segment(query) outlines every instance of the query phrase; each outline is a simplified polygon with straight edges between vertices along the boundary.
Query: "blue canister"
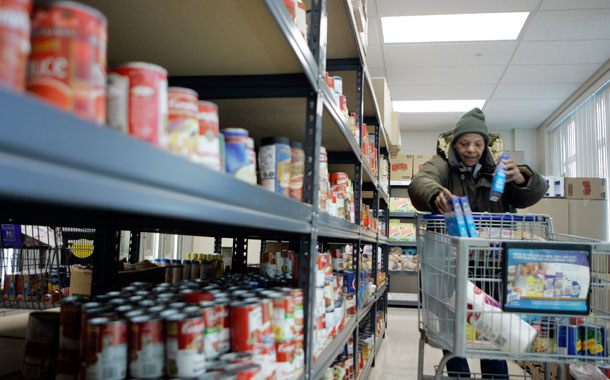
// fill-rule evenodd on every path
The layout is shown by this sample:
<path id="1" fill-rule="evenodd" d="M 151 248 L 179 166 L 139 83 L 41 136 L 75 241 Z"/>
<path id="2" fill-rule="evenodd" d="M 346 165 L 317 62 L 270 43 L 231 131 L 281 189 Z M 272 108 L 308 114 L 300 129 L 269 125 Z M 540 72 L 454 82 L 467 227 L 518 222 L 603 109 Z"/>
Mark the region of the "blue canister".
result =
<path id="1" fill-rule="evenodd" d="M 225 164 L 226 172 L 240 180 L 247 181 L 250 176 L 249 169 L 248 140 L 248 131 L 241 128 L 228 128 L 221 131 L 224 137 L 225 147 Z"/>
<path id="2" fill-rule="evenodd" d="M 356 283 L 355 272 L 351 271 L 344 271 L 343 276 L 344 295 L 345 294 L 354 294 L 356 291 L 356 287 L 355 289 Z"/>
<path id="3" fill-rule="evenodd" d="M 581 347 L 582 343 L 579 336 L 579 327 L 571 325 L 562 325 L 558 327 L 557 336 L 557 353 L 560 355 L 581 355 Z"/>
<path id="4" fill-rule="evenodd" d="M 282 194 L 289 197 L 291 154 L 290 142 L 288 138 L 284 137 L 266 137 L 261 140 L 261 145 L 259 151 L 259 166 L 262 186 L 269 190 Z"/>

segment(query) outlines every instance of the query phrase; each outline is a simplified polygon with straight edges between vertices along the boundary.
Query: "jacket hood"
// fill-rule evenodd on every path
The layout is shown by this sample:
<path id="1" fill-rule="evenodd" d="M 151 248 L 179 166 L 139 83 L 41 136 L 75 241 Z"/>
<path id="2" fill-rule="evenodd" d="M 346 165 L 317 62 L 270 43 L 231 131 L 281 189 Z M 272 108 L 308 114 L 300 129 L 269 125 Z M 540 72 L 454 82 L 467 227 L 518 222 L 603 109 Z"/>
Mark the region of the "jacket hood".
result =
<path id="1" fill-rule="evenodd" d="M 451 131 L 439 135 L 437 143 L 437 154 L 446 160 L 451 164 L 456 164 L 453 161 L 457 160 L 456 155 L 451 143 L 453 139 L 453 132 Z M 500 134 L 489 133 L 489 140 L 486 151 L 483 154 L 487 161 L 490 161 L 489 154 L 493 162 L 488 162 L 489 165 L 495 166 L 495 163 L 498 161 L 504 150 L 503 143 L 503 139 Z"/>

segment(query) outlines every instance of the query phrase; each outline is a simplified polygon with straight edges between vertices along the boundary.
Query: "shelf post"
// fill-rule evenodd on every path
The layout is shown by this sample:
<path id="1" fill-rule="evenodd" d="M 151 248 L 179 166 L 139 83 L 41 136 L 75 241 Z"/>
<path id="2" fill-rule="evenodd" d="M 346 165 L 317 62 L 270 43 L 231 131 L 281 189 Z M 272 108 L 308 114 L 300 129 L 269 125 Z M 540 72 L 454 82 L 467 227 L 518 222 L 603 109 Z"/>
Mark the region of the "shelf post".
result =
<path id="1" fill-rule="evenodd" d="M 218 236 L 217 235 L 214 239 L 214 253 L 222 253 L 222 237 Z"/>
<path id="2" fill-rule="evenodd" d="M 134 264 L 138 262 L 140 257 L 140 232 L 130 231 L 130 236 L 129 251 L 128 255 L 129 263 Z"/>
<path id="3" fill-rule="evenodd" d="M 232 273 L 244 273 L 247 269 L 247 250 L 248 240 L 242 237 L 238 237 L 233 239 Z"/>
<path id="4" fill-rule="evenodd" d="M 107 220 L 99 223 L 96 227 L 94 241 L 93 264 L 92 287 L 91 291 L 92 295 L 96 295 L 103 294 L 113 289 L 113 281 L 116 277 L 117 267 L 119 255 L 120 237 L 120 231 Z"/>

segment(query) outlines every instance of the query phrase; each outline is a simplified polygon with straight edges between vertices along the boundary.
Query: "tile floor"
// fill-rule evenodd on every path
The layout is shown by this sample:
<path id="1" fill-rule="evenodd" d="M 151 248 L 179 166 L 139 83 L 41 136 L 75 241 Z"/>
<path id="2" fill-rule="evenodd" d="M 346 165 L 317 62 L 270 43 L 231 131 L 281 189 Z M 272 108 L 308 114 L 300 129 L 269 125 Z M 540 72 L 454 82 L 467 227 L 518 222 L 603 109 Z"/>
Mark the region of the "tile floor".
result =
<path id="1" fill-rule="evenodd" d="M 404 308 L 390 307 L 388 311 L 388 323 L 385 337 L 375 362 L 375 366 L 371 370 L 368 380 L 406 380 L 417 379 L 417 374 L 419 343 L 418 318 L 416 308 Z M 434 368 L 440 361 L 442 357 L 442 351 L 426 345 L 424 357 L 424 374 L 429 375 L 434 374 Z M 509 361 L 509 374 L 523 375 L 521 368 L 515 363 Z M 469 367 L 473 373 L 480 371 L 479 360 L 469 360 Z"/>

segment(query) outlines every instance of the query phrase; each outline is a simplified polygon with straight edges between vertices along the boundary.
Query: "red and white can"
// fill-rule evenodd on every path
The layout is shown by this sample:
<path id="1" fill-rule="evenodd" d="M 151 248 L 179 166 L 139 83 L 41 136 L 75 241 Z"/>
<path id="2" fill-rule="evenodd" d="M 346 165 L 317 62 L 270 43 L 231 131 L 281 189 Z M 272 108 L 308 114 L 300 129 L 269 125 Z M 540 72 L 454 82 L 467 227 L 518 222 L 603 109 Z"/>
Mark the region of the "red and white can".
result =
<path id="1" fill-rule="evenodd" d="M 26 0 L 6 1 L 0 1 L 0 86 L 20 92 L 24 91 L 26 86 L 26 73 L 27 61 L 30 50 L 30 14 L 32 6 L 32 0 Z"/>
<path id="2" fill-rule="evenodd" d="M 127 323 L 124 319 L 94 318 L 87 322 L 87 345 L 84 353 L 84 357 L 86 365 L 85 371 L 87 380 L 104 379 L 125 379 L 127 375 L 128 345 L 127 344 Z"/>
<path id="3" fill-rule="evenodd" d="M 262 310 L 261 303 L 256 301 L 243 301 L 230 304 L 231 336 L 232 349 L 235 351 L 250 351 L 262 348 L 262 333 L 261 329 L 262 323 Z"/>
<path id="4" fill-rule="evenodd" d="M 262 318 L 262 345 L 268 345 L 273 344 L 275 340 L 274 325 L 274 320 L 273 322 L 274 314 L 274 310 L 273 301 L 268 298 L 261 298 Z"/>
<path id="5" fill-rule="evenodd" d="M 199 101 L 197 118 L 199 126 L 199 133 L 197 146 L 199 159 L 200 164 L 216 171 L 221 171 L 220 147 L 219 136 L 219 122 L 218 107 L 215 103 L 204 101 Z"/>
<path id="6" fill-rule="evenodd" d="M 203 315 L 188 315 L 179 313 L 171 316 L 166 319 L 166 371 L 167 375 L 172 376 L 190 378 L 199 376 L 205 372 L 205 356 L 203 339 L 205 325 Z"/>
<path id="7" fill-rule="evenodd" d="M 229 352 L 221 355 L 219 358 L 222 361 L 227 362 L 231 364 L 235 364 L 252 363 L 254 359 L 254 356 L 252 352 Z"/>
<path id="8" fill-rule="evenodd" d="M 197 144 L 199 133 L 199 124 L 197 120 L 198 110 L 198 94 L 193 90 L 187 88 L 177 87 L 168 87 L 168 121 L 164 135 L 163 147 L 175 154 L 192 160 L 197 162 Z"/>
<path id="9" fill-rule="evenodd" d="M 286 290 L 286 293 L 293 297 L 294 301 L 294 309 L 295 331 L 297 332 L 302 331 L 304 327 L 304 310 L 303 293 L 302 289 L 298 289 L 290 289 Z"/>
<path id="10" fill-rule="evenodd" d="M 214 302 L 216 302 L 217 322 L 219 333 L 219 344 L 218 348 L 220 354 L 225 353 L 230 351 L 231 340 L 230 333 L 229 306 L 229 300 L 225 298 L 219 298 Z"/>
<path id="11" fill-rule="evenodd" d="M 143 315 L 132 318 L 129 322 L 129 369 L 131 377 L 141 379 L 158 379 L 164 375 L 165 353 L 164 328 L 163 320 L 158 317 L 146 316 Z"/>
<path id="12" fill-rule="evenodd" d="M 295 303 L 293 295 L 288 294 L 282 289 L 278 296 L 273 298 L 274 316 L 273 314 L 275 337 L 276 342 L 277 341 L 293 340 L 296 332 L 294 313 L 295 313 Z"/>
<path id="13" fill-rule="evenodd" d="M 106 119 L 106 67 L 107 21 L 105 16 L 96 9 L 72 1 L 58 1 L 44 7 L 36 7 L 32 19 L 31 52 L 28 65 L 27 90 L 56 107 L 98 124 L 104 124 Z"/>
<path id="14" fill-rule="evenodd" d="M 263 380 L 262 374 L 262 370 L 260 365 L 256 363 L 246 363 L 242 364 L 234 364 L 227 367 L 227 372 L 232 375 L 233 375 L 236 380 Z M 230 376 L 226 378 L 234 378 Z"/>
<path id="15" fill-rule="evenodd" d="M 293 379 L 295 374 L 295 365 L 294 361 L 295 357 L 295 340 L 288 340 L 286 341 L 280 341 L 276 342 L 276 351 L 277 369 L 276 371 L 278 379 Z"/>
<path id="16" fill-rule="evenodd" d="M 281 254 L 282 260 L 281 272 L 284 274 L 291 274 L 293 270 L 294 255 L 294 251 L 290 250 L 282 250 Z"/>
<path id="17" fill-rule="evenodd" d="M 141 62 L 130 62 L 110 70 L 108 77 L 108 99 L 107 119 L 110 126 L 122 132 L 160 147 L 162 135 L 167 118 L 168 109 L 167 96 L 167 71 L 162 67 L 154 64 Z"/>
<path id="18" fill-rule="evenodd" d="M 218 316 L 216 306 L 213 300 L 199 303 L 205 323 L 204 338 L 204 345 L 206 360 L 213 360 L 219 357 L 219 340 L 220 340 L 218 328 Z"/>

